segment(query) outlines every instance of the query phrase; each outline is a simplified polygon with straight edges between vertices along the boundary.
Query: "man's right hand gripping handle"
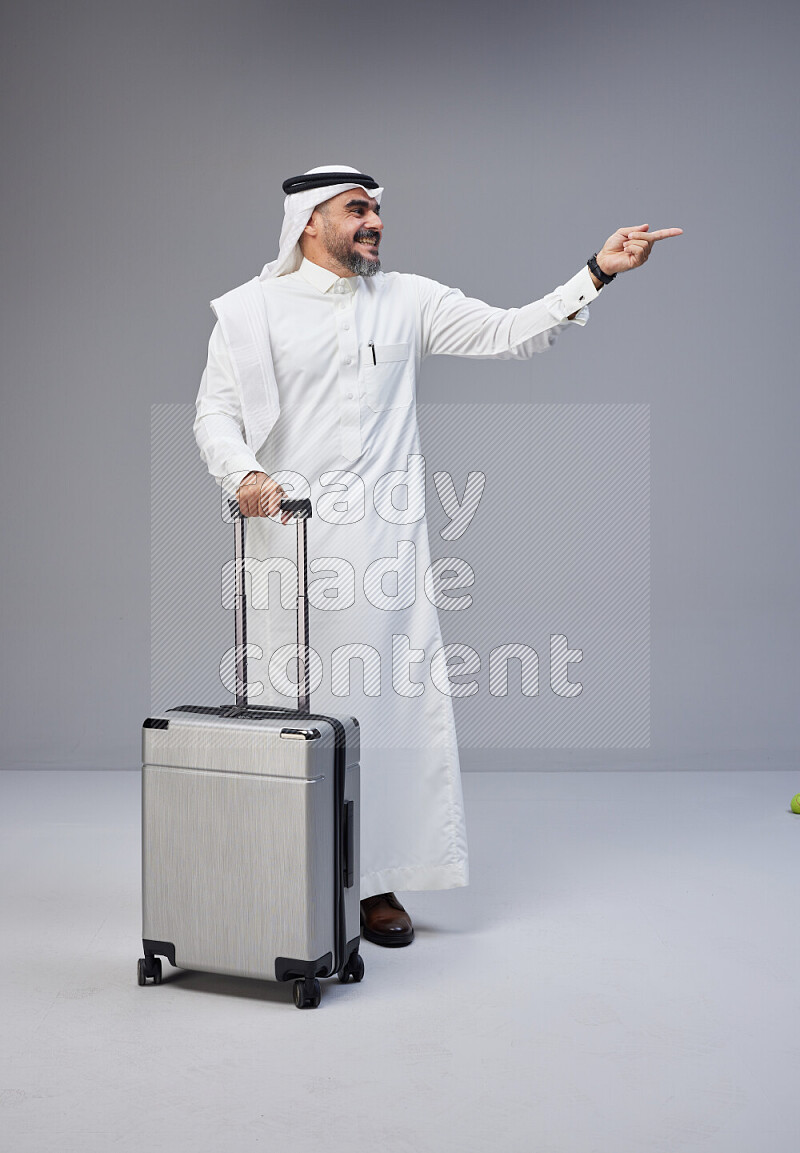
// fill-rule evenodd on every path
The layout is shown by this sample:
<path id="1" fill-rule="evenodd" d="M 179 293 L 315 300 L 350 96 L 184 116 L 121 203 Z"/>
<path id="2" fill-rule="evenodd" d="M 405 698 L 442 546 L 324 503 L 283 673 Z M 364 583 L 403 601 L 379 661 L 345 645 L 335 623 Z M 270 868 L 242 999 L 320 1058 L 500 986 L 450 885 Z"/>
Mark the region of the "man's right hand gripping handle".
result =
<path id="1" fill-rule="evenodd" d="M 237 491 L 239 507 L 242 516 L 276 517 L 280 511 L 280 501 L 288 495 L 280 484 L 263 472 L 250 472 L 243 479 Z M 292 515 L 284 511 L 281 515 L 281 520 L 285 525 Z"/>

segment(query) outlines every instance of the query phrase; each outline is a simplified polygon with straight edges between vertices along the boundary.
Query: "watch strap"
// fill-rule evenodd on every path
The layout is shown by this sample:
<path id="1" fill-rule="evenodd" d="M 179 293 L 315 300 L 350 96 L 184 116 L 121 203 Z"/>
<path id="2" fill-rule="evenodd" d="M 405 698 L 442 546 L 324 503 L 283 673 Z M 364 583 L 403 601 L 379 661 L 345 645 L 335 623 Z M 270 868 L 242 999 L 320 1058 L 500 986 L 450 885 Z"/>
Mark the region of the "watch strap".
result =
<path id="1" fill-rule="evenodd" d="M 591 273 L 605 285 L 610 284 L 615 278 L 617 274 L 609 275 L 603 272 L 597 263 L 597 253 L 596 252 L 587 260 L 587 265 Z"/>

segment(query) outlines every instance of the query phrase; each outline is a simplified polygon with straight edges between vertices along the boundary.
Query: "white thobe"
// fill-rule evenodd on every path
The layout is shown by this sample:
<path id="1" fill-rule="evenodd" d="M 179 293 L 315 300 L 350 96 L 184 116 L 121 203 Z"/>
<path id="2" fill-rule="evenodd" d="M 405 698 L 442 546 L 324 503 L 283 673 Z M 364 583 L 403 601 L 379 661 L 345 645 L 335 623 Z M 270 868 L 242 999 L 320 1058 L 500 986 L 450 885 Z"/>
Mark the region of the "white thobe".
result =
<path id="1" fill-rule="evenodd" d="M 458 887 L 468 882 L 467 844 L 451 696 L 432 681 L 431 660 L 443 647 L 436 608 L 424 586 L 431 560 L 424 508 L 424 478 L 416 411 L 416 379 L 423 357 L 441 354 L 488 358 L 527 358 L 548 348 L 568 323 L 585 324 L 589 302 L 599 295 L 586 268 L 542 299 L 519 308 L 498 309 L 424 277 L 399 273 L 343 278 L 304 259 L 297 272 L 262 281 L 281 414 L 257 452 L 245 443 L 241 402 L 229 353 L 218 324 L 211 334 L 207 367 L 200 386 L 194 432 L 204 461 L 217 480 L 255 470 L 269 473 L 293 496 L 311 496 L 314 512 L 308 528 L 310 645 L 319 658 L 312 666 L 312 711 L 355 715 L 361 726 L 361 898 L 382 892 Z M 262 649 L 263 659 L 249 658 L 250 703 L 292 706 L 286 661 L 269 663 L 277 649 L 295 642 L 294 528 L 266 518 L 248 519 L 246 552 L 251 576 L 247 642 Z M 278 591 L 267 558 L 289 578 Z"/>

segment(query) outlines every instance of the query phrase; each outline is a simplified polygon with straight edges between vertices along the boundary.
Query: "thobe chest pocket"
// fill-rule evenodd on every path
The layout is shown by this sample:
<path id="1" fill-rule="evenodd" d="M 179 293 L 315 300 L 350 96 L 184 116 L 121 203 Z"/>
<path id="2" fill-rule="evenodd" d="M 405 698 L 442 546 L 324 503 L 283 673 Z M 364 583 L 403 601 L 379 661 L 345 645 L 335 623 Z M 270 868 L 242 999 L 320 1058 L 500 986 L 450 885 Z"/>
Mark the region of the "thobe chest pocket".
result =
<path id="1" fill-rule="evenodd" d="M 374 411 L 408 408 L 413 401 L 413 384 L 410 343 L 388 344 L 369 343 L 362 348 L 363 378 L 368 406 Z"/>

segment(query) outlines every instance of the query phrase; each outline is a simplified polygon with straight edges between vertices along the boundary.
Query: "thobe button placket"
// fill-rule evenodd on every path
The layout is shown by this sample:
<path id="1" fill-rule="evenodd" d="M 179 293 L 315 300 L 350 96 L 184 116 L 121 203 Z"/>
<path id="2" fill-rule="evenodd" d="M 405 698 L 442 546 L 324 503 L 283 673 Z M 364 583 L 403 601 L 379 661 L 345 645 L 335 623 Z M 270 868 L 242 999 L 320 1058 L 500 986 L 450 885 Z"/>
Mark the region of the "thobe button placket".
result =
<path id="1" fill-rule="evenodd" d="M 342 280 L 334 284 L 333 291 L 339 295 L 335 310 L 339 351 L 339 371 L 341 450 L 346 459 L 352 460 L 357 458 L 361 453 L 360 412 L 357 383 L 358 363 L 357 339 L 351 317 L 354 303 L 353 293 L 347 282 Z"/>

